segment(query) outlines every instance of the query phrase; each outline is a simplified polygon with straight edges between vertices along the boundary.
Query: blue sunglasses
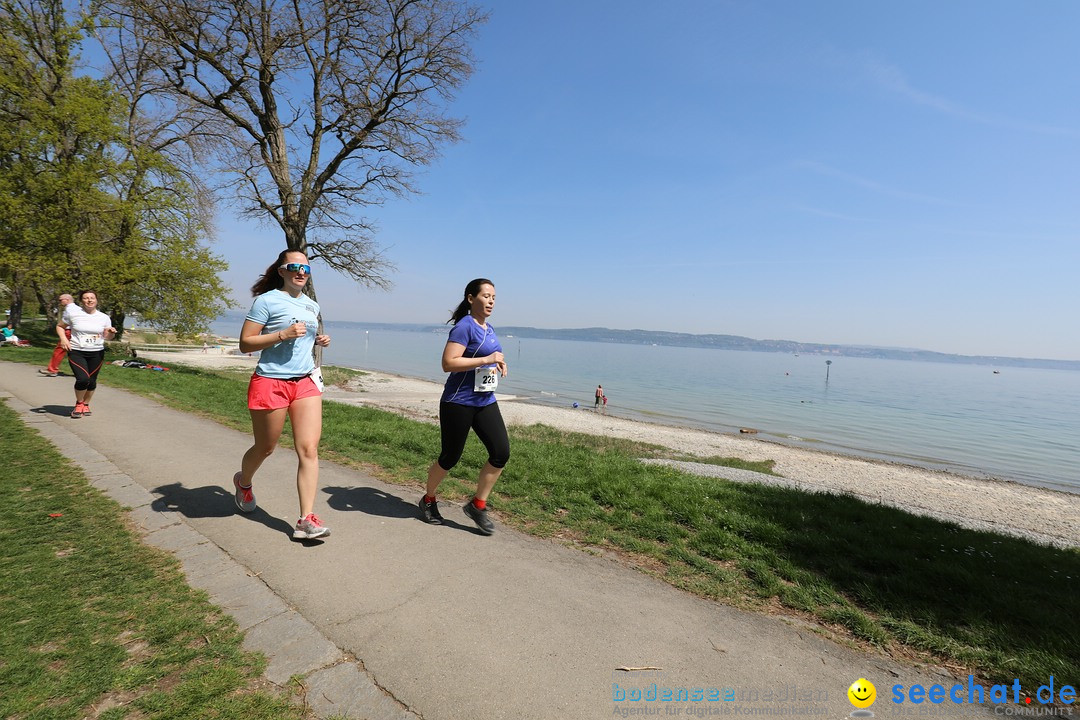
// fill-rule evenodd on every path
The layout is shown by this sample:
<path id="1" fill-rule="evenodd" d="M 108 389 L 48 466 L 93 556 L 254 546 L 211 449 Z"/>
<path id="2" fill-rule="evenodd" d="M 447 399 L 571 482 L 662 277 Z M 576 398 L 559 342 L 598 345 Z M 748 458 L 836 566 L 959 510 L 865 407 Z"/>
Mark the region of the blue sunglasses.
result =
<path id="1" fill-rule="evenodd" d="M 302 272 L 307 275 L 311 275 L 311 268 L 309 264 L 293 263 L 288 263 L 278 267 L 286 270 L 288 272 Z"/>

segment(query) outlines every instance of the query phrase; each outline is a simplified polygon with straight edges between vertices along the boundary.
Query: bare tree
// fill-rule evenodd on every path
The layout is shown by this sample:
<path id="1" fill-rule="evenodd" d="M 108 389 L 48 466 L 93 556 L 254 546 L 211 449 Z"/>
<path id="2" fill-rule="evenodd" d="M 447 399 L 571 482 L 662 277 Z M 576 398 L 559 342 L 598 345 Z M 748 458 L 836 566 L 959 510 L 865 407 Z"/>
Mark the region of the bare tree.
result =
<path id="1" fill-rule="evenodd" d="M 145 36 L 131 33 L 123 26 L 94 23 L 90 28 L 103 47 L 107 64 L 99 70 L 127 100 L 127 113 L 124 119 L 125 144 L 123 161 L 131 167 L 129 186 L 120 188 L 120 194 L 131 194 L 131 189 L 148 176 L 162 171 L 160 164 L 153 161 L 158 155 L 168 161 L 169 171 L 183 178 L 185 191 L 191 192 L 184 199 L 191 215 L 209 232 L 213 229 L 215 204 L 213 193 L 201 171 L 200 162 L 207 160 L 213 149 L 214 139 L 220 135 L 216 126 L 191 102 L 161 94 L 161 85 L 154 56 Z"/>
<path id="2" fill-rule="evenodd" d="M 186 292 L 179 303 L 167 302 L 174 297 L 163 291 L 162 284 L 170 282 L 174 267 L 148 267 L 138 259 L 126 263 L 125 291 L 118 294 L 129 302 L 113 304 L 109 312 L 120 332 L 129 309 L 154 326 L 173 330 L 191 327 L 190 316 L 217 315 L 225 291 L 216 273 L 210 274 L 205 270 L 225 267 L 224 263 L 190 240 L 213 236 L 214 196 L 199 169 L 200 160 L 207 158 L 217 131 L 197 106 L 187 100 L 160 95 L 160 77 L 147 36 L 129 33 L 124 26 L 95 24 L 91 27 L 104 49 L 108 64 L 102 70 L 109 81 L 127 100 L 126 113 L 121 121 L 124 137 L 120 159 L 121 170 L 109 178 L 110 191 L 131 210 L 118 218 L 111 242 L 119 252 L 134 244 L 155 246 L 155 259 L 168 255 L 181 265 L 188 263 L 202 264 L 204 271 L 197 276 L 204 292 L 194 297 Z M 116 42 L 104 42 L 103 31 Z M 198 298 L 212 299 L 210 303 L 199 303 Z"/>
<path id="3" fill-rule="evenodd" d="M 153 68 L 155 94 L 181 107 L 200 141 L 216 149 L 216 165 L 231 174 L 229 183 L 244 201 L 243 211 L 278 224 L 289 249 L 296 249 L 365 284 L 386 287 L 389 264 L 375 245 L 373 223 L 363 212 L 393 196 L 414 192 L 413 173 L 436 158 L 441 145 L 459 140 L 460 121 L 446 115 L 445 106 L 472 71 L 471 39 L 487 15 L 458 0 L 101 0 L 95 11 L 113 30 L 108 41 Z"/>

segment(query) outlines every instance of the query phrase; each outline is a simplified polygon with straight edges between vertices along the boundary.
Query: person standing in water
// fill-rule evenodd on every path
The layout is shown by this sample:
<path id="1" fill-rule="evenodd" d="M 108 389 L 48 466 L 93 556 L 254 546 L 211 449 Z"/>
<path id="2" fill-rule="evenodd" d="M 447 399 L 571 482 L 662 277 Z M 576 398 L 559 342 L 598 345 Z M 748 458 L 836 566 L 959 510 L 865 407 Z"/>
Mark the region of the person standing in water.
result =
<path id="1" fill-rule="evenodd" d="M 509 459 L 510 449 L 507 431 L 494 393 L 500 377 L 507 376 L 507 365 L 495 330 L 487 323 L 495 304 L 495 287 L 489 279 L 477 278 L 466 285 L 463 298 L 447 323 L 453 323 L 442 356 L 442 370 L 449 373 L 440 402 L 441 453 L 429 469 L 425 494 L 418 503 L 422 519 L 431 524 L 441 524 L 443 520 L 436 499 L 437 488 L 460 459 L 470 430 L 474 430 L 488 452 L 488 460 L 480 470 L 475 494 L 462 509 L 475 523 L 483 535 L 493 535 L 495 528 L 487 510 L 487 499 Z"/>

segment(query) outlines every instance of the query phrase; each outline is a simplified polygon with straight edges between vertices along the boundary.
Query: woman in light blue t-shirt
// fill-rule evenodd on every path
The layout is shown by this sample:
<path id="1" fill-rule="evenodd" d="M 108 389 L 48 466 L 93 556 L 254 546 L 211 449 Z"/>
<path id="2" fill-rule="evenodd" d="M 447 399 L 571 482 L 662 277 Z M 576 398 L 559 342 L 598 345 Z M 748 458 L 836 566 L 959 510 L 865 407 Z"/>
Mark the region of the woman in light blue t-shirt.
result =
<path id="1" fill-rule="evenodd" d="M 447 322 L 454 322 L 442 355 L 442 369 L 449 373 L 440 403 L 441 453 L 429 469 L 425 495 L 418 502 L 422 520 L 431 524 L 441 524 L 443 520 L 435 496 L 438 486 L 461 457 L 469 431 L 473 430 L 488 451 L 488 460 L 479 473 L 476 493 L 462 509 L 484 535 L 492 535 L 495 527 L 487 512 L 487 499 L 509 458 L 510 450 L 507 431 L 494 394 L 499 378 L 507 376 L 507 368 L 502 349 L 494 330 L 487 321 L 493 310 L 496 290 L 490 280 L 478 277 L 466 286 L 463 299 Z"/>
<path id="2" fill-rule="evenodd" d="M 236 506 L 243 512 L 249 513 L 257 509 L 252 487 L 253 476 L 277 446 L 286 417 L 290 418 L 298 461 L 297 482 L 300 512 L 292 537 L 301 540 L 326 537 L 331 533 L 314 512 L 318 481 L 318 448 L 322 428 L 321 375 L 313 359 L 314 345 L 328 347 L 330 336 L 317 333 L 319 312 L 318 303 L 302 293 L 312 273 L 306 255 L 297 250 L 285 250 L 251 288 L 255 299 L 242 327 L 239 346 L 243 353 L 260 352 L 259 361 L 248 387 L 248 406 L 252 421 L 254 443 L 243 456 L 240 471 L 233 476 Z"/>

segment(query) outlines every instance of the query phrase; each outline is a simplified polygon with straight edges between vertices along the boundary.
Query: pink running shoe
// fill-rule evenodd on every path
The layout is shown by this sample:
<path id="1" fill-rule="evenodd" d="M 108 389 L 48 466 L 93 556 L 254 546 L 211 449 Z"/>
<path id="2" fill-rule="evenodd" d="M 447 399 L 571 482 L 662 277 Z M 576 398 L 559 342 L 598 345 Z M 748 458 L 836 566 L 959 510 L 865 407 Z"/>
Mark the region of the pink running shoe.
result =
<path id="1" fill-rule="evenodd" d="M 235 502 L 238 508 L 245 513 L 252 513 L 256 508 L 256 502 L 251 485 L 244 487 L 239 484 L 242 478 L 242 472 L 236 472 L 233 479 L 235 491 Z"/>
<path id="2" fill-rule="evenodd" d="M 320 520 L 314 513 L 310 513 L 298 521 L 292 535 L 293 539 L 312 539 L 330 536 L 330 529 L 322 525 Z"/>

